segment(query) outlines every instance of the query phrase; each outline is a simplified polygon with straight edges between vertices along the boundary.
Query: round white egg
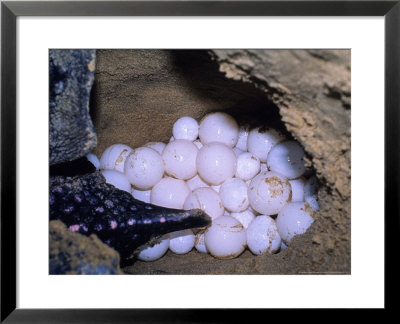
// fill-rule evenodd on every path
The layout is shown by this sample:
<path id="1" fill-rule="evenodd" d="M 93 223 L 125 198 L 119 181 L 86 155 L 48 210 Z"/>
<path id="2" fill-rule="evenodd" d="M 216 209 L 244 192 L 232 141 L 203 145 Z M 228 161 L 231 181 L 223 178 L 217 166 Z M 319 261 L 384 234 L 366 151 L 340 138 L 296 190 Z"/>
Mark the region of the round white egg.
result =
<path id="1" fill-rule="evenodd" d="M 249 180 L 255 177 L 260 171 L 260 161 L 254 154 L 247 152 L 240 154 L 237 158 L 237 167 L 235 177 L 240 178 L 245 181 Z"/>
<path id="2" fill-rule="evenodd" d="M 166 146 L 166 144 L 162 142 L 149 142 L 144 145 L 144 147 L 146 147 L 151 148 L 155 150 L 161 155 L 163 151 Z"/>
<path id="3" fill-rule="evenodd" d="M 197 170 L 202 179 L 208 183 L 212 185 L 218 185 L 228 179 L 233 177 L 236 171 L 236 157 L 232 149 L 224 144 L 213 142 L 215 143 L 210 143 L 203 146 L 198 153 L 196 161 Z"/>
<path id="4" fill-rule="evenodd" d="M 249 131 L 248 127 L 241 126 L 239 129 L 238 141 L 235 147 L 245 152 L 247 151 L 247 140 L 249 132 Z"/>
<path id="5" fill-rule="evenodd" d="M 186 180 L 191 178 L 195 176 L 197 172 L 196 165 L 196 158 L 199 150 L 191 141 L 180 139 L 176 139 L 175 141 L 168 143 L 164 150 L 162 154 L 162 158 L 164 163 L 165 171 L 168 175 L 176 178 Z"/>
<path id="6" fill-rule="evenodd" d="M 219 193 L 222 203 L 227 210 L 231 212 L 239 212 L 243 211 L 248 208 L 249 204 L 248 193 L 248 188 L 246 184 L 242 179 L 236 178 L 232 178 L 225 181 L 221 186 Z"/>
<path id="7" fill-rule="evenodd" d="M 284 136 L 279 132 L 273 129 L 269 129 L 264 132 L 263 133 L 259 127 L 250 131 L 248 136 L 247 143 L 247 147 L 249 152 L 254 154 L 255 156 L 259 158 L 261 162 L 266 162 L 268 154 L 272 147 L 280 142 L 284 140 Z"/>
<path id="8" fill-rule="evenodd" d="M 237 257 L 245 250 L 247 238 L 246 237 L 246 231 L 240 222 L 231 216 L 221 216 L 213 221 L 211 226 L 205 231 L 205 244 L 208 251 L 214 257 L 221 259 L 231 259 Z"/>
<path id="9" fill-rule="evenodd" d="M 191 192 L 187 184 L 182 180 L 176 179 L 169 177 L 165 177 L 158 182 L 151 190 L 151 202 L 152 204 L 169 208 L 179 209 L 183 209 L 183 205 L 187 197 Z"/>
<path id="10" fill-rule="evenodd" d="M 186 180 L 186 182 L 188 185 L 191 191 L 193 191 L 198 188 L 205 187 L 209 187 L 209 185 L 200 178 L 199 175 L 195 175 L 194 177 L 188 180 Z"/>
<path id="11" fill-rule="evenodd" d="M 191 141 L 193 141 L 198 137 L 199 129 L 199 124 L 194 118 L 186 116 L 180 118 L 174 123 L 173 128 L 173 135 L 175 139 L 183 139 Z"/>
<path id="12" fill-rule="evenodd" d="M 160 181 L 164 173 L 164 166 L 163 161 L 160 154 L 153 149 L 146 147 L 141 147 L 132 151 L 132 152 L 127 158 L 125 162 L 125 175 L 133 186 L 138 189 L 144 190 L 149 189 L 153 186 Z"/>
<path id="13" fill-rule="evenodd" d="M 141 250 L 137 256 L 138 259 L 144 261 L 154 261 L 162 257 L 167 251 L 169 247 L 169 238 L 165 236 L 153 245 L 145 245 Z"/>
<path id="14" fill-rule="evenodd" d="M 195 246 L 196 250 L 202 253 L 208 253 L 207 246 L 206 248 L 205 241 L 205 236 L 204 231 L 197 233 L 195 237 Z"/>
<path id="15" fill-rule="evenodd" d="M 306 203 L 302 202 L 290 202 L 280 211 L 276 219 L 277 228 L 280 235 L 282 239 L 287 243 L 289 243 L 295 235 L 299 235 L 305 233 L 309 227 L 310 227 L 314 220 L 311 215 L 312 210 L 310 206 Z"/>
<path id="16" fill-rule="evenodd" d="M 214 190 L 210 188 L 206 188 L 202 187 L 203 188 L 198 188 L 188 195 L 183 205 L 183 209 L 187 210 L 194 209 L 200 209 L 202 210 L 213 219 L 215 219 L 223 215 L 224 209 L 222 202 L 218 194 Z"/>
<path id="17" fill-rule="evenodd" d="M 301 177 L 297 179 L 293 179 L 289 180 L 289 182 L 291 186 L 292 194 L 291 201 L 294 202 L 299 202 L 304 201 L 304 188 L 305 182 L 306 180 L 302 177 Z"/>
<path id="18" fill-rule="evenodd" d="M 169 241 L 169 249 L 176 254 L 185 254 L 191 251 L 193 248 L 195 244 L 195 235 L 194 235 L 192 230 L 189 229 L 170 233 L 169 236 L 170 240 Z"/>
<path id="19" fill-rule="evenodd" d="M 270 254 L 277 252 L 281 246 L 281 238 L 278 232 L 277 226 L 274 220 L 270 216 L 262 215 L 256 217 L 249 225 L 247 229 L 247 244 L 249 249 L 253 254 L 258 255 L 269 253 Z"/>
<path id="20" fill-rule="evenodd" d="M 248 193 L 249 202 L 252 208 L 261 214 L 268 215 L 273 215 L 278 213 L 291 198 L 291 188 L 288 179 L 280 174 L 270 171 L 266 171 L 254 177 L 249 186 Z"/>
<path id="21" fill-rule="evenodd" d="M 270 170 L 277 172 L 285 176 L 290 179 L 294 179 L 300 177 L 304 173 L 306 169 L 304 161 L 304 151 L 298 142 L 294 141 L 286 141 L 281 143 L 280 143 L 271 148 L 267 158 L 267 164 Z"/>
<path id="22" fill-rule="evenodd" d="M 230 217 L 231 216 L 238 220 L 243 226 L 246 229 L 253 219 L 257 218 L 251 208 L 249 208 L 241 212 L 234 212 L 230 213 Z"/>
<path id="23" fill-rule="evenodd" d="M 86 157 L 90 163 L 91 162 L 95 167 L 97 171 L 98 170 L 100 169 L 100 161 L 95 154 L 91 153 L 90 153 L 86 155 Z"/>
<path id="24" fill-rule="evenodd" d="M 124 165 L 126 159 L 133 150 L 129 146 L 122 144 L 115 144 L 108 147 L 103 153 L 100 159 L 100 169 L 112 170 L 116 170 L 120 172 L 124 173 Z"/>
<path id="25" fill-rule="evenodd" d="M 115 170 L 102 170 L 101 172 L 104 177 L 105 177 L 106 181 L 106 183 L 110 184 L 121 190 L 122 190 L 126 191 L 130 193 L 131 191 L 131 185 L 130 183 L 123 173 L 120 172 Z"/>
<path id="26" fill-rule="evenodd" d="M 216 142 L 222 143 L 232 148 L 235 146 L 238 140 L 239 131 L 239 127 L 235 119 L 226 113 L 217 112 L 206 115 L 201 121 L 200 124 L 199 133 L 199 137 L 202 143 L 205 144 Z"/>
<path id="27" fill-rule="evenodd" d="M 144 190 L 132 189 L 131 193 L 134 198 L 141 201 L 148 203 L 151 203 L 151 190 Z"/>

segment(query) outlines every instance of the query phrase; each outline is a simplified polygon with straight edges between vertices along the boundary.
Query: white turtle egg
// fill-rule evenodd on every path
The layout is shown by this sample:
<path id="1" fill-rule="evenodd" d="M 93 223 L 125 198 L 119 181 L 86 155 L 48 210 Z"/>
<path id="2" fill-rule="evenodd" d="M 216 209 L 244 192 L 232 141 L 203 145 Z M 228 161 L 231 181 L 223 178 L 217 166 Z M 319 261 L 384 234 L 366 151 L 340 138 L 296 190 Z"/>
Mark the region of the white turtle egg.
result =
<path id="1" fill-rule="evenodd" d="M 163 151 L 166 146 L 166 144 L 162 142 L 149 142 L 144 145 L 144 147 L 146 147 L 151 148 L 155 150 L 161 155 Z"/>
<path id="2" fill-rule="evenodd" d="M 239 127 L 237 123 L 234 118 L 229 115 L 221 112 L 217 112 L 206 115 L 200 122 L 199 135 L 200 140 L 203 144 L 207 144 L 213 142 L 217 142 L 222 143 L 232 148 L 235 146 L 238 140 L 239 131 Z"/>
<path id="3" fill-rule="evenodd" d="M 288 179 L 280 174 L 270 171 L 266 171 L 256 176 L 250 183 L 248 191 L 248 196 L 251 207 L 258 212 L 265 215 L 273 215 L 278 213 L 291 198 L 291 188 Z"/>
<path id="4" fill-rule="evenodd" d="M 169 239 L 166 235 L 160 239 L 153 245 L 146 245 L 142 248 L 137 257 L 139 260 L 146 261 L 154 261 L 162 257 L 167 251 L 169 247 Z"/>
<path id="5" fill-rule="evenodd" d="M 151 202 L 152 204 L 169 208 L 183 209 L 183 205 L 187 197 L 191 192 L 187 184 L 182 180 L 176 179 L 169 177 L 165 177 L 158 182 L 151 190 Z"/>
<path id="6" fill-rule="evenodd" d="M 128 156 L 133 150 L 129 146 L 122 144 L 115 144 L 108 147 L 103 153 L 100 159 L 100 169 L 115 170 L 124 173 L 124 167 L 125 161 Z"/>
<path id="7" fill-rule="evenodd" d="M 197 172 L 196 165 L 196 158 L 199 150 L 191 141 L 180 139 L 176 139 L 176 140 L 167 144 L 162 154 L 162 158 L 164 163 L 165 168 L 165 172 L 170 176 L 180 179 L 186 180 L 191 178 L 195 176 Z"/>
<path id="8" fill-rule="evenodd" d="M 195 242 L 195 236 L 192 231 L 193 230 L 188 229 L 184 230 L 170 233 L 169 236 L 170 240 L 169 241 L 169 249 L 173 252 L 177 254 L 185 254 L 189 252 L 193 249 Z"/>
<path id="9" fill-rule="evenodd" d="M 311 215 L 312 208 L 306 203 L 302 202 L 290 202 L 284 206 L 277 216 L 276 221 L 278 231 L 282 239 L 288 244 L 294 236 L 305 233 L 314 221 Z"/>
<path id="10" fill-rule="evenodd" d="M 188 180 L 186 180 L 186 182 L 189 187 L 191 191 L 193 191 L 198 188 L 205 187 L 209 187 L 209 185 L 200 178 L 199 175 L 195 175 L 194 177 Z"/>
<path id="11" fill-rule="evenodd" d="M 253 254 L 258 255 L 269 253 L 270 254 L 277 252 L 281 246 L 281 238 L 278 232 L 277 226 L 274 220 L 270 216 L 262 215 L 256 217 L 249 225 L 247 229 L 247 244 L 249 249 Z"/>
<path id="12" fill-rule="evenodd" d="M 90 163 L 91 162 L 95 167 L 97 171 L 98 170 L 100 169 L 100 161 L 95 154 L 91 153 L 90 153 L 86 155 L 86 157 Z"/>
<path id="13" fill-rule="evenodd" d="M 102 170 L 101 172 L 104 177 L 105 177 L 106 181 L 106 183 L 110 184 L 121 190 L 122 190 L 126 191 L 130 193 L 131 191 L 131 185 L 130 183 L 123 173 L 120 172 L 115 170 Z"/>
<path id="14" fill-rule="evenodd" d="M 240 149 L 239 149 L 236 147 L 234 147 L 233 150 L 235 154 L 236 158 L 237 157 L 243 153 L 244 153 L 244 151 Z"/>
<path id="15" fill-rule="evenodd" d="M 318 211 L 319 209 L 319 205 L 317 199 L 317 193 L 318 181 L 316 177 L 312 175 L 306 182 L 304 186 L 304 198 L 305 202 L 307 202 L 313 210 Z"/>
<path id="16" fill-rule="evenodd" d="M 162 177 L 164 173 L 164 166 L 163 161 L 160 154 L 153 149 L 146 147 L 141 147 L 132 151 L 132 152 L 127 158 L 125 162 L 125 175 L 133 186 L 138 189 L 144 190 L 149 189 L 157 183 Z"/>
<path id="17" fill-rule="evenodd" d="M 174 123 L 173 128 L 173 135 L 175 139 L 183 139 L 191 141 L 193 141 L 198 137 L 199 129 L 199 124 L 194 118 L 186 116 L 180 118 Z"/>
<path id="18" fill-rule="evenodd" d="M 279 132 L 273 129 L 269 129 L 264 132 L 260 132 L 260 128 L 257 128 L 250 131 L 248 136 L 247 145 L 248 151 L 252 153 L 259 158 L 261 162 L 266 162 L 268 154 L 272 147 L 278 143 L 284 140 L 284 136 Z"/>
<path id="19" fill-rule="evenodd" d="M 231 259 L 240 255 L 246 249 L 246 231 L 240 222 L 231 216 L 221 216 L 213 221 L 211 226 L 205 231 L 205 244 L 208 251 L 214 257 L 221 259 Z"/>
<path id="20" fill-rule="evenodd" d="M 270 151 L 267 158 L 267 164 L 270 170 L 277 172 L 285 176 L 290 179 L 294 179 L 300 177 L 304 173 L 306 169 L 304 161 L 304 151 L 298 142 L 294 141 L 286 141 L 275 145 Z"/>
<path id="21" fill-rule="evenodd" d="M 193 141 L 193 145 L 194 143 L 198 149 L 201 149 L 203 145 L 200 140 L 197 140 Z"/>
<path id="22" fill-rule="evenodd" d="M 191 193 L 186 199 L 182 208 L 186 210 L 195 209 L 201 209 L 213 219 L 215 219 L 223 215 L 224 211 L 224 207 L 218 194 L 212 188 L 206 188 L 198 188 Z"/>
<path id="23" fill-rule="evenodd" d="M 295 179 L 289 180 L 290 186 L 291 184 L 292 196 L 291 201 L 293 202 L 304 201 L 304 192 L 305 178 L 301 177 L 297 179 Z"/>
<path id="24" fill-rule="evenodd" d="M 132 189 L 131 193 L 134 198 L 141 201 L 148 203 L 151 203 L 151 190 L 144 190 Z"/>
<path id="25" fill-rule="evenodd" d="M 197 233 L 195 237 L 195 246 L 196 250 L 202 253 L 208 253 L 205 243 L 205 238 L 204 231 Z"/>
<path id="26" fill-rule="evenodd" d="M 260 160 L 253 154 L 248 152 L 244 152 L 237 157 L 237 167 L 235 177 L 240 178 L 245 181 L 249 180 L 253 178 L 259 173 L 260 169 Z"/>
<path id="27" fill-rule="evenodd" d="M 213 142 L 215 143 L 210 143 L 203 146 L 198 153 L 196 161 L 197 170 L 202 179 L 208 183 L 212 185 L 218 185 L 228 179 L 233 177 L 236 171 L 236 157 L 232 149 L 224 144 Z"/>
<path id="28" fill-rule="evenodd" d="M 238 141 L 235 147 L 245 152 L 247 151 L 247 140 L 249 132 L 249 131 L 248 127 L 241 126 L 239 129 Z"/>
<path id="29" fill-rule="evenodd" d="M 230 216 L 234 217 L 236 219 L 242 224 L 245 229 L 247 229 L 252 220 L 256 218 L 256 217 L 251 208 L 249 208 L 241 212 L 234 212 L 230 213 Z"/>
<path id="30" fill-rule="evenodd" d="M 239 212 L 243 211 L 248 208 L 249 204 L 248 193 L 248 188 L 245 182 L 238 178 L 232 178 L 225 181 L 221 186 L 219 194 L 221 199 L 222 203 L 227 210 L 231 212 Z"/>

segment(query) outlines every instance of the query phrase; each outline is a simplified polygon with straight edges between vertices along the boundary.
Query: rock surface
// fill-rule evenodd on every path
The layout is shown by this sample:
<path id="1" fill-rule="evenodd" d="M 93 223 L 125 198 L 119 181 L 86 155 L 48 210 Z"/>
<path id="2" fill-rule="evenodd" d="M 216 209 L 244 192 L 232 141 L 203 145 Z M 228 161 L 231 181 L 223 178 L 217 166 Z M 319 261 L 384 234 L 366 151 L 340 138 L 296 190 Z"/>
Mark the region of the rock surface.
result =
<path id="1" fill-rule="evenodd" d="M 97 52 L 97 69 L 91 111 L 99 140 L 96 152 L 99 157 L 106 146 L 121 142 L 135 148 L 150 141 L 169 141 L 174 120 L 187 114 L 199 120 L 208 112 L 217 110 L 228 112 L 241 122 L 278 127 L 299 141 L 306 150 L 309 165 L 314 168 L 322 185 L 319 194 L 320 211 L 314 215 L 316 221 L 305 234 L 295 238 L 287 249 L 275 255 L 253 256 L 248 250 L 237 259 L 224 261 L 193 251 L 186 255 L 175 255 L 170 252 L 160 260 L 148 263 L 138 261 L 131 267 L 122 269 L 127 273 L 145 274 L 231 274 L 306 273 L 351 273 L 350 232 L 350 50 L 217 50 L 211 51 L 106 50 Z"/>

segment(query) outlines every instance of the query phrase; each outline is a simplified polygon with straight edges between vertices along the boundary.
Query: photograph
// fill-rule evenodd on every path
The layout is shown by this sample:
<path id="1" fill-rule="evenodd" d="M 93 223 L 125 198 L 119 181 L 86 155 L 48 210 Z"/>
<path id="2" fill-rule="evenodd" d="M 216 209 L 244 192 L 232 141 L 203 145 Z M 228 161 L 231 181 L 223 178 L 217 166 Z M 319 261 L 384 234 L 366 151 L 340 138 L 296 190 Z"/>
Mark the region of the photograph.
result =
<path id="1" fill-rule="evenodd" d="M 48 52 L 49 88 L 49 275 L 351 275 L 351 48 L 318 49 L 313 48 L 274 49 L 252 48 L 190 49 L 108 49 L 50 48 Z"/>

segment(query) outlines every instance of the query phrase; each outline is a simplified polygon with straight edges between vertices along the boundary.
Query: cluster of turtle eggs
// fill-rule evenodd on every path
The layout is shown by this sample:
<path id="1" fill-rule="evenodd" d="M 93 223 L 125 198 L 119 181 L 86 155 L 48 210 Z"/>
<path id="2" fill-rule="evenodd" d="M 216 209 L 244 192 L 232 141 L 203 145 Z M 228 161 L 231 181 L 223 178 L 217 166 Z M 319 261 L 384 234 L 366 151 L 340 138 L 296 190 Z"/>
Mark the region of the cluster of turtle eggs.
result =
<path id="1" fill-rule="evenodd" d="M 310 211 L 318 209 L 316 197 L 316 177 L 305 178 L 306 167 L 303 160 L 304 152 L 300 144 L 292 140 L 288 140 L 277 130 L 271 129 L 264 131 L 260 128 L 251 129 L 239 126 L 235 119 L 225 113 L 217 112 L 206 115 L 199 123 L 191 117 L 183 117 L 177 120 L 173 126 L 173 135 L 168 144 L 160 142 L 150 142 L 141 147 L 133 149 L 123 144 L 115 144 L 106 149 L 99 160 L 91 153 L 87 158 L 101 170 L 107 182 L 132 194 L 134 198 L 149 203 L 165 207 L 186 210 L 200 208 L 212 218 L 212 224 L 207 228 L 196 231 L 186 230 L 167 234 L 154 244 L 143 246 L 138 255 L 139 260 L 152 261 L 163 256 L 169 248 L 173 253 L 186 254 L 195 247 L 199 252 L 208 253 L 217 258 L 228 259 L 237 257 L 248 247 L 253 254 L 275 253 L 286 247 L 294 236 L 304 233 L 313 222 Z"/>

